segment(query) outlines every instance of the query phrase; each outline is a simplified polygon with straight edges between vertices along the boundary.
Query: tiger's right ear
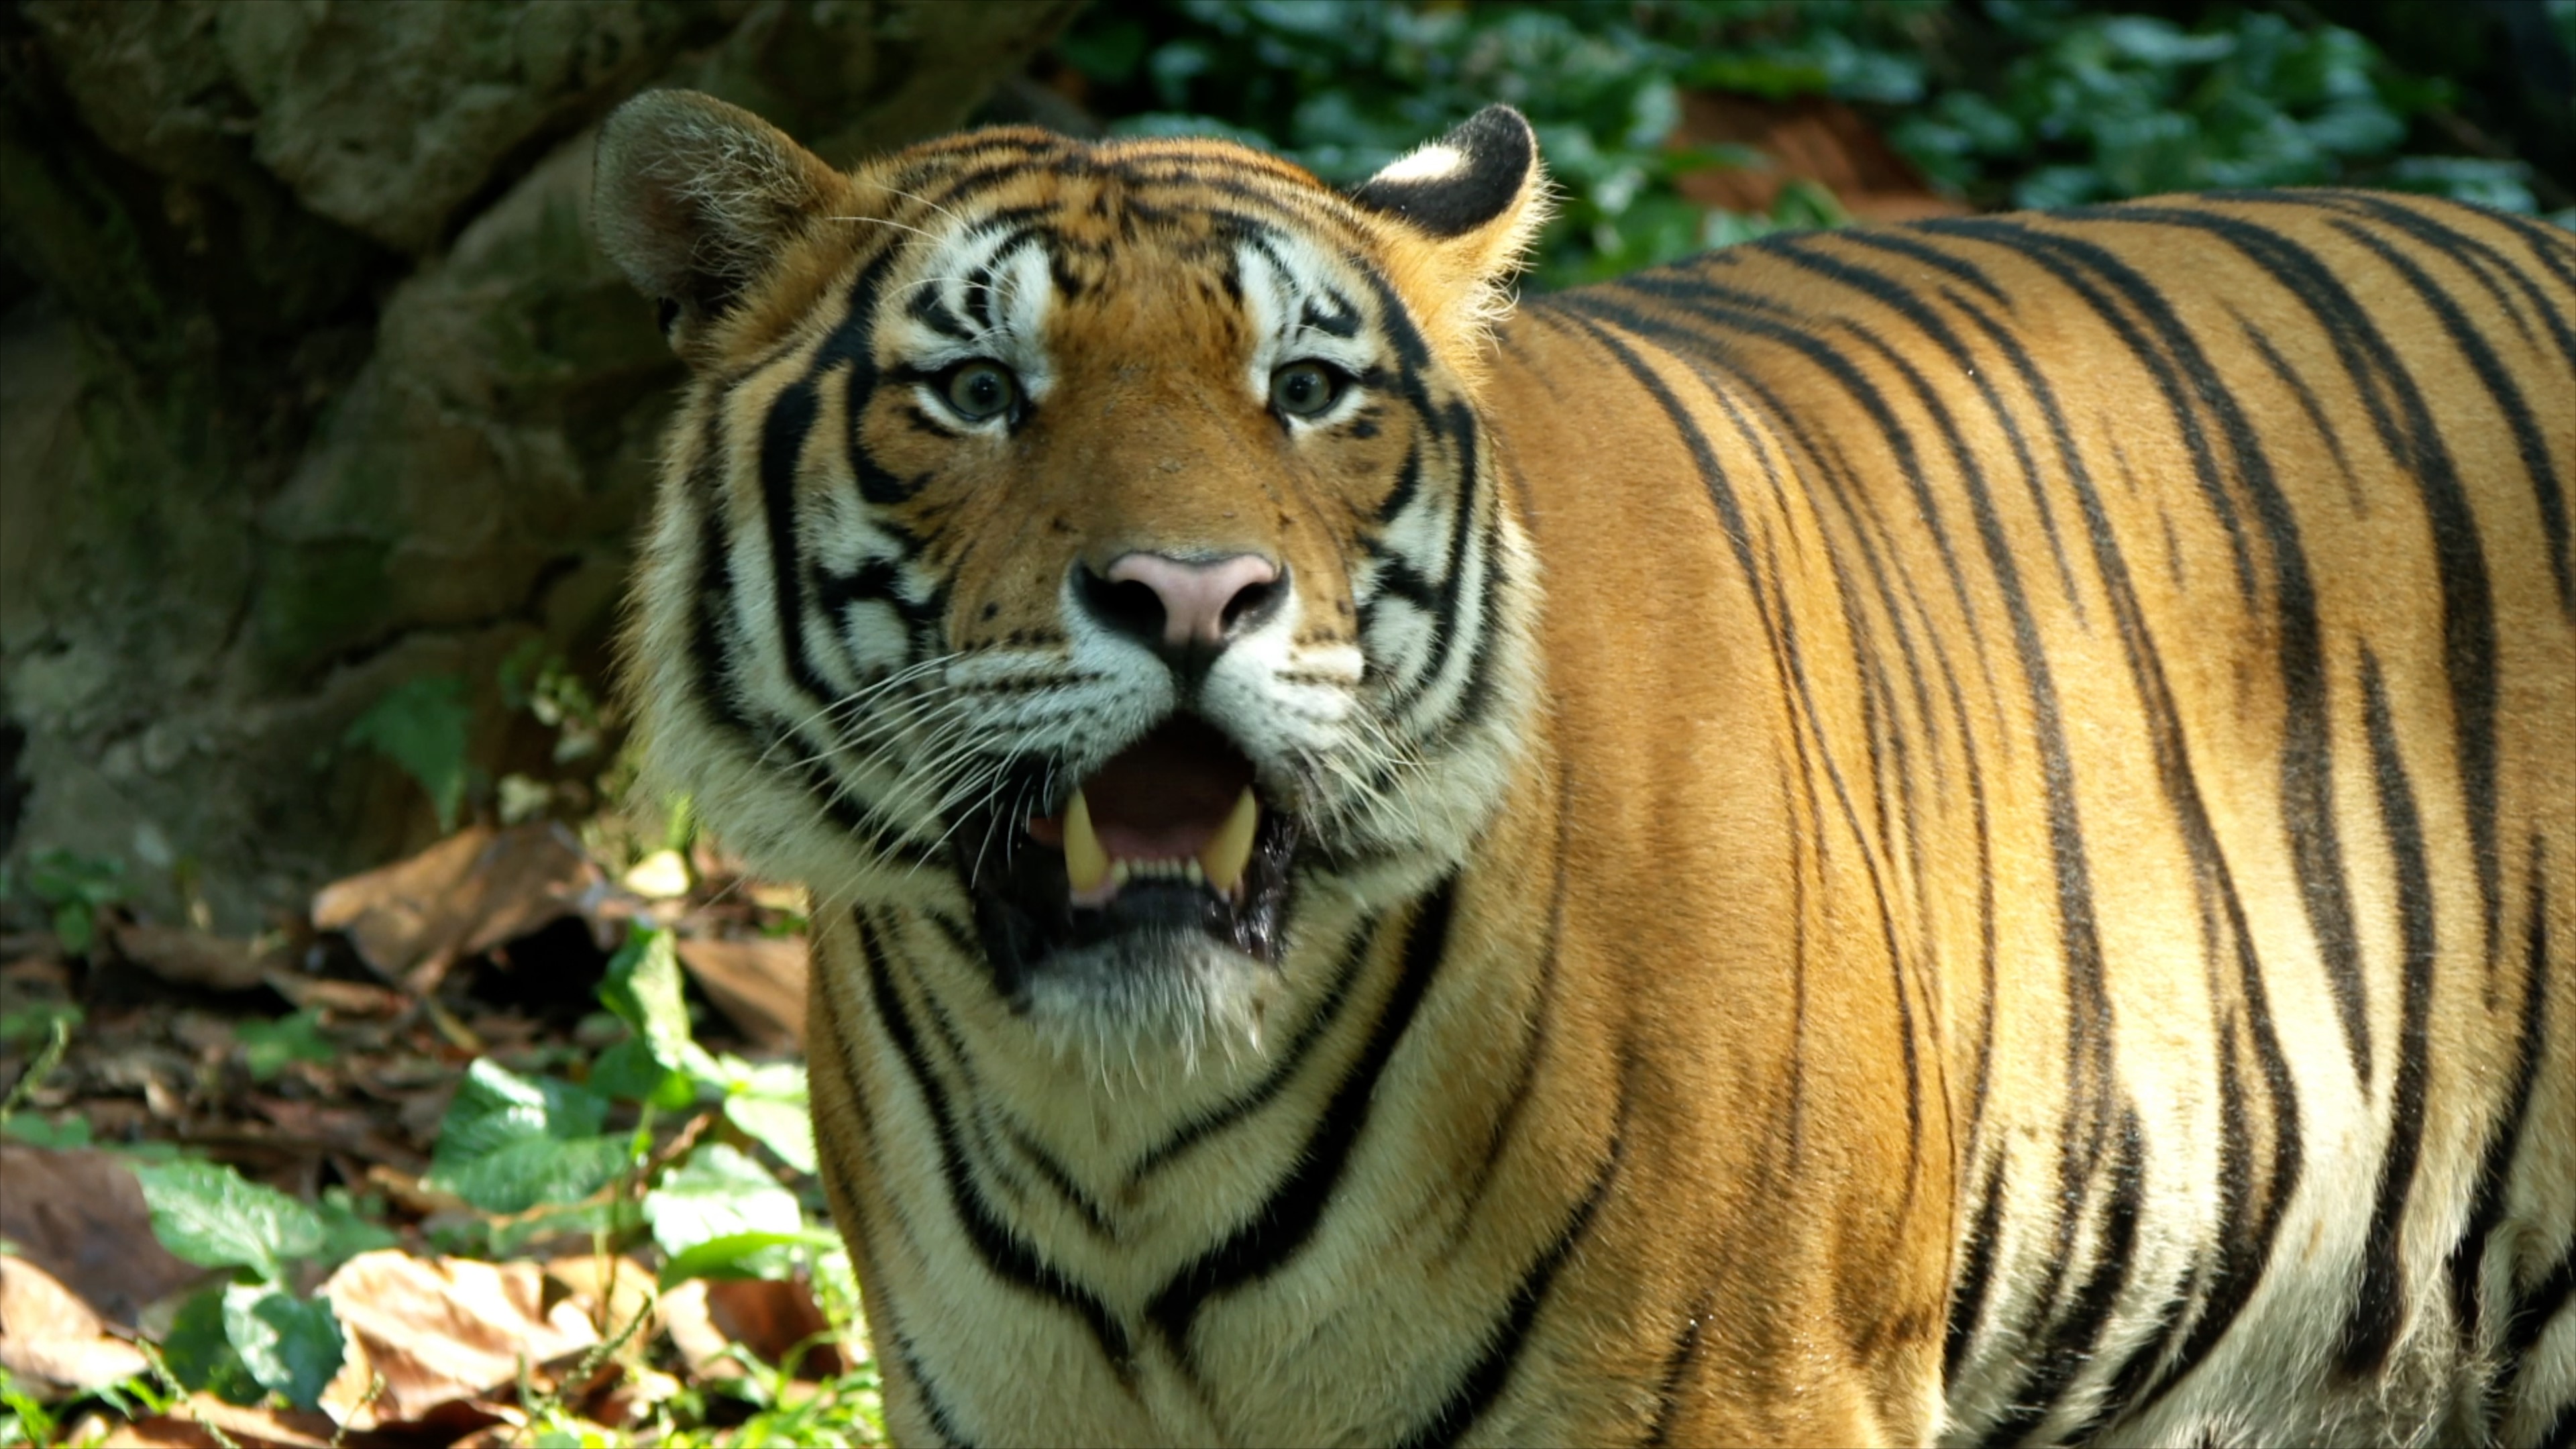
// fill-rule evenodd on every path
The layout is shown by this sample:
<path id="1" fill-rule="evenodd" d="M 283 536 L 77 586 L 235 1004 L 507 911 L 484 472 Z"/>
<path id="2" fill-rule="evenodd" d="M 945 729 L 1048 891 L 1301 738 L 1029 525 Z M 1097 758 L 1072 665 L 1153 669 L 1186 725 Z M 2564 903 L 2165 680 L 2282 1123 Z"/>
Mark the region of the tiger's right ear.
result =
<path id="1" fill-rule="evenodd" d="M 637 95 L 609 115 L 595 150 L 593 222 L 602 248 L 639 290 L 662 304 L 665 330 L 677 348 L 701 325 L 727 311 L 810 222 L 831 212 L 849 190 L 845 178 L 777 128 L 739 107 L 687 90 L 657 90 Z"/>

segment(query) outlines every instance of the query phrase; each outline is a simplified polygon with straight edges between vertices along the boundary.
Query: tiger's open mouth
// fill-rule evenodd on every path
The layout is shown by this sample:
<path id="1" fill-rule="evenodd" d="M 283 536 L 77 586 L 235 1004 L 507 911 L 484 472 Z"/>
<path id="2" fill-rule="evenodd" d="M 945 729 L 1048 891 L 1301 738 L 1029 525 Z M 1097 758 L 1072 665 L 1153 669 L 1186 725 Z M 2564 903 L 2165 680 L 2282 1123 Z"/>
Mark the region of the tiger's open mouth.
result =
<path id="1" fill-rule="evenodd" d="M 1200 933 L 1268 964 L 1278 961 L 1290 859 L 1298 836 L 1295 817 L 1263 800 L 1253 762 L 1218 729 L 1193 715 L 1179 714 L 1167 719 L 1079 783 L 1053 814 L 1009 819 L 987 815 L 983 829 L 958 832 L 980 846 L 960 853 L 988 953 L 1006 983 L 1017 983 L 1055 953 L 1146 934 Z M 1003 791 L 1001 809 L 1016 797 Z"/>

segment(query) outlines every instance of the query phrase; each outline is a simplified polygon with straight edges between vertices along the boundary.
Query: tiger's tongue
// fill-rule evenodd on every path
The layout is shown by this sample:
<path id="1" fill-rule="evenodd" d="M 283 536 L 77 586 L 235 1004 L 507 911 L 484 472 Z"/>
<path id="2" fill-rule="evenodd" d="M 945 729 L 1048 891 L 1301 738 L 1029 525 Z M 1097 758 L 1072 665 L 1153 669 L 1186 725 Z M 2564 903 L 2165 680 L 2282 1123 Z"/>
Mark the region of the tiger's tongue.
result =
<path id="1" fill-rule="evenodd" d="M 1183 717 L 1165 722 L 1081 783 L 1092 827 L 1103 850 L 1113 860 L 1194 859 L 1209 845 L 1253 780 L 1253 765 L 1220 734 L 1202 721 Z M 1031 834 L 1044 843 L 1062 848 L 1064 816 L 1030 820 Z"/>

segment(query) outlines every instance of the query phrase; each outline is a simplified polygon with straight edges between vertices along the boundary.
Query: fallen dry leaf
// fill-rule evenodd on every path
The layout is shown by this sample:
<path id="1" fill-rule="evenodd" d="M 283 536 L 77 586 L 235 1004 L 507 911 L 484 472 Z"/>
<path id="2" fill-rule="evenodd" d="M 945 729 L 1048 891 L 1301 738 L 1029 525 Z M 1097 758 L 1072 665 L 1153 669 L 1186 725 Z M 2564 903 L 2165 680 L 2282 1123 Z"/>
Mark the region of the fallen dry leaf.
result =
<path id="1" fill-rule="evenodd" d="M 594 1253 L 570 1255 L 547 1262 L 544 1273 L 566 1292 L 566 1298 L 604 1338 L 617 1338 L 639 1314 L 647 1312 L 655 1302 L 655 1274 L 632 1258 Z M 657 1324 L 649 1323 L 630 1337 L 620 1356 L 639 1359 L 653 1338 Z"/>
<path id="2" fill-rule="evenodd" d="M 1739 212 L 1769 213 L 1785 183 L 1801 179 L 1825 186 L 1853 216 L 1870 222 L 1965 214 L 1970 208 L 1934 193 L 1920 174 L 1847 104 L 1822 96 L 1772 100 L 1743 95 L 1695 91 L 1683 93 L 1681 120 L 1670 140 L 1676 146 L 1735 144 L 1751 146 L 1772 160 L 1769 168 L 1713 168 L 1683 173 L 1674 184 L 1684 197 L 1703 206 Z"/>
<path id="3" fill-rule="evenodd" d="M 217 1449 L 221 1442 L 212 1431 L 219 1430 L 242 1449 L 332 1449 L 333 1444 L 352 1445 L 364 1442 L 356 1438 L 335 1439 L 335 1424 L 320 1413 L 286 1412 L 236 1406 L 203 1392 L 191 1395 L 170 1413 L 150 1417 L 113 1429 L 101 1443 L 101 1449 Z"/>
<path id="4" fill-rule="evenodd" d="M 40 1268 L 108 1321 L 131 1329 L 143 1308 L 204 1277 L 207 1270 L 186 1264 L 167 1252 L 154 1235 L 140 1186 L 126 1160 L 106 1152 L 46 1150 L 0 1142 L 0 1236 L 15 1244 L 23 1261 Z"/>
<path id="5" fill-rule="evenodd" d="M 214 936 L 191 929 L 132 922 L 108 923 L 107 934 L 118 955 L 165 981 L 179 985 L 226 992 L 251 990 L 265 984 L 265 975 L 286 963 L 286 949 L 282 938 L 244 940 Z"/>
<path id="6" fill-rule="evenodd" d="M 99 1315 L 46 1271 L 21 1258 L 0 1256 L 0 1368 L 22 1380 L 31 1380 L 49 1390 L 84 1391 L 110 1385 L 145 1371 L 149 1362 L 132 1344 L 109 1336 Z"/>
<path id="7" fill-rule="evenodd" d="M 400 992 L 366 983 L 298 975 L 287 971 L 273 971 L 264 976 L 263 981 L 298 1008 L 326 1010 L 344 1017 L 392 1017 L 410 1005 L 412 999 Z"/>
<path id="8" fill-rule="evenodd" d="M 316 895 L 311 913 L 317 929 L 346 931 L 362 960 L 387 979 L 424 996 L 455 961 L 527 934 L 576 911 L 575 901 L 597 880 L 597 872 L 572 836 L 557 823 L 533 822 L 498 832 L 473 826 L 409 859 L 331 884 Z"/>
<path id="9" fill-rule="evenodd" d="M 688 1279 L 665 1292 L 657 1302 L 657 1314 L 692 1378 L 739 1377 L 744 1367 L 728 1357 L 733 1343 L 714 1323 L 709 1310 L 706 1279 Z"/>
<path id="10" fill-rule="evenodd" d="M 828 1378 L 846 1371 L 846 1364 L 837 1343 L 828 1337 L 832 1327 L 812 1295 L 810 1285 L 800 1280 L 715 1280 L 706 1284 L 707 1315 L 715 1329 L 772 1365 L 782 1365 L 801 1345 L 806 1347 L 794 1367 L 798 1378 Z"/>
<path id="11" fill-rule="evenodd" d="M 601 1338 L 577 1307 L 564 1300 L 546 1309 L 543 1272 L 534 1262 L 492 1263 L 446 1258 L 425 1259 L 389 1248 L 355 1257 L 334 1273 L 322 1288 L 340 1319 L 350 1345 L 346 1363 L 320 1400 L 334 1419 L 360 1429 L 431 1421 L 451 1406 L 471 1406 L 489 1419 L 492 1410 L 480 1401 L 515 1388 L 524 1364 L 533 1378 L 546 1365 L 597 1344 Z M 381 1375 L 384 1384 L 371 1403 L 365 1400 L 372 1375 Z"/>
<path id="12" fill-rule="evenodd" d="M 800 937 L 729 940 L 683 937 L 675 943 L 682 964 L 720 1010 L 757 1045 L 768 1048 L 802 1047 L 809 964 L 807 943 Z"/>

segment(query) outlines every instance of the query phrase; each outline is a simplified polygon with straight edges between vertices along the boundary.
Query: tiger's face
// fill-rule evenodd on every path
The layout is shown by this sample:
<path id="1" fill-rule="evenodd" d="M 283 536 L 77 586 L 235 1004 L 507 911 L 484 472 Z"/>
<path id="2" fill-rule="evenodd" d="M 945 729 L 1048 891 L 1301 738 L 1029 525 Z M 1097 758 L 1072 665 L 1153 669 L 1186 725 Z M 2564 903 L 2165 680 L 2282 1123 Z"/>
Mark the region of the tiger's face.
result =
<path id="1" fill-rule="evenodd" d="M 1242 1016 L 1295 937 L 1301 896 L 1405 890 L 1458 855 L 1497 798 L 1529 692 L 1521 633 L 1529 586 L 1472 406 L 1477 324 L 1537 216 L 1535 154 L 1518 117 L 1493 112 L 1345 199 L 1281 162 L 1217 142 L 1083 143 L 1029 131 L 969 134 L 840 177 L 755 119 L 697 96 L 626 110 L 602 142 L 601 231 L 641 287 L 663 299 L 696 377 L 647 560 L 631 672 L 652 753 L 755 862 L 835 896 L 911 903 L 960 930 L 1003 997 L 1040 1015 L 1193 1023 Z"/>

